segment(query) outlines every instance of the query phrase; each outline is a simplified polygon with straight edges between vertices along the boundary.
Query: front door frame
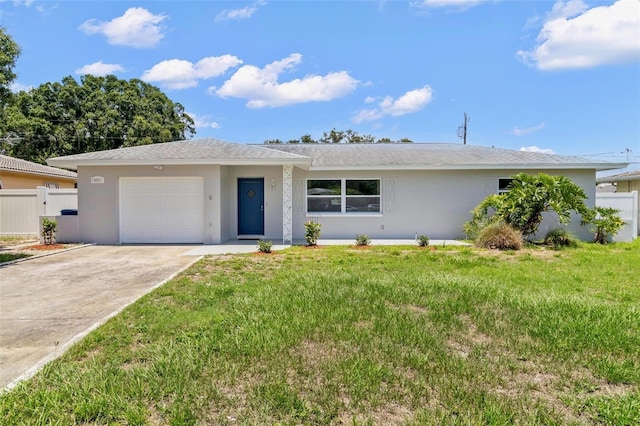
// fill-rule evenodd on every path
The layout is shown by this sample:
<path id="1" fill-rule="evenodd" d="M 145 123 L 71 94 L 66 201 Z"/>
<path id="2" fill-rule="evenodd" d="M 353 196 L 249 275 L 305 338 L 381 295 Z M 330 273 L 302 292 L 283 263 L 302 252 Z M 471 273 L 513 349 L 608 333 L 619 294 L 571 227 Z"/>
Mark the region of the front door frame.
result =
<path id="1" fill-rule="evenodd" d="M 264 215 L 264 200 L 265 194 L 264 181 L 264 177 L 256 178 L 248 178 L 245 177 L 237 179 L 237 219 L 238 239 L 258 239 L 264 237 L 264 228 L 265 224 Z M 247 187 L 256 194 L 251 198 L 247 197 Z"/>

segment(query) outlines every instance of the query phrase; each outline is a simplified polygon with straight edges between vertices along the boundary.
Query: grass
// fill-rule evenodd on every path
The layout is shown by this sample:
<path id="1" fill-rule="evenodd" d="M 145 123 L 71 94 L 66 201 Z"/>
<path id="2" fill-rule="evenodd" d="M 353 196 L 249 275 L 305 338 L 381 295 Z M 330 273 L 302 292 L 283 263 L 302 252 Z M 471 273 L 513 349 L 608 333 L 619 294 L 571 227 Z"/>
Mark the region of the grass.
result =
<path id="1" fill-rule="evenodd" d="M 370 247 L 363 251 L 345 247 L 295 248 L 272 255 L 240 255 L 204 259 L 169 283 L 146 296 L 104 325 L 32 378 L 0 396 L 0 424 L 550 424 L 599 424 L 632 425 L 640 422 L 640 242 L 631 244 L 585 245 L 560 251 L 533 249 L 516 252 L 492 252 L 469 248 Z"/>
<path id="2" fill-rule="evenodd" d="M 12 245 L 30 241 L 38 240 L 36 236 L 18 235 L 0 235 L 0 246 L 5 245 Z"/>
<path id="3" fill-rule="evenodd" d="M 31 254 L 6 252 L 4 253 L 0 252 L 0 263 L 8 262 L 11 261 L 15 260 L 32 256 Z"/>

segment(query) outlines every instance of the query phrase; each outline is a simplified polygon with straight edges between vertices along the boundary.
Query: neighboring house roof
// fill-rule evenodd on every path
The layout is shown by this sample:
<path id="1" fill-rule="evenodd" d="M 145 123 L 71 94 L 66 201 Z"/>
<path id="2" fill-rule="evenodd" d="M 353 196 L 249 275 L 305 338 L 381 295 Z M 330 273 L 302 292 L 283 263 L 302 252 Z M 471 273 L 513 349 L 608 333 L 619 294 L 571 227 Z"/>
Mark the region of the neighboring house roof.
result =
<path id="1" fill-rule="evenodd" d="M 74 172 L 32 162 L 0 154 L 0 172 L 2 170 L 16 173 L 36 175 L 73 180 L 77 180 L 77 173 Z"/>
<path id="2" fill-rule="evenodd" d="M 606 170 L 621 167 L 618 163 L 603 162 L 576 156 L 566 156 L 460 144 L 442 143 L 393 143 L 389 144 L 280 144 L 266 145 L 272 149 L 302 155 L 312 158 L 311 170 L 364 169 L 424 169 L 445 170 L 468 169 L 555 169 L 562 168 Z"/>
<path id="3" fill-rule="evenodd" d="M 262 146 L 233 143 L 210 138 L 161 143 L 93 152 L 49 159 L 48 163 L 52 165 L 76 169 L 78 165 L 130 165 L 147 164 L 156 165 L 215 164 L 225 165 L 284 164 L 291 164 L 306 168 L 311 163 L 310 159 L 299 155 L 268 149 Z"/>
<path id="4" fill-rule="evenodd" d="M 80 165 L 101 165 L 218 164 L 222 165 L 241 164 L 290 164 L 313 170 L 336 170 L 359 169 L 375 170 L 394 169 L 420 169 L 443 170 L 471 169 L 586 169 L 607 170 L 626 166 L 626 164 L 593 161 L 580 157 L 527 152 L 459 144 L 431 143 L 357 144 L 289 144 L 257 145 L 232 143 L 210 138 L 138 146 L 60 157 L 47 160 L 50 165 L 76 169 Z"/>
<path id="5" fill-rule="evenodd" d="M 598 178 L 596 179 L 596 183 L 611 183 L 616 182 L 633 181 L 640 180 L 640 170 L 638 170 L 610 176 Z"/>
<path id="6" fill-rule="evenodd" d="M 608 183 L 604 183 L 596 185 L 596 193 L 615 193 L 617 189 L 615 185 Z"/>

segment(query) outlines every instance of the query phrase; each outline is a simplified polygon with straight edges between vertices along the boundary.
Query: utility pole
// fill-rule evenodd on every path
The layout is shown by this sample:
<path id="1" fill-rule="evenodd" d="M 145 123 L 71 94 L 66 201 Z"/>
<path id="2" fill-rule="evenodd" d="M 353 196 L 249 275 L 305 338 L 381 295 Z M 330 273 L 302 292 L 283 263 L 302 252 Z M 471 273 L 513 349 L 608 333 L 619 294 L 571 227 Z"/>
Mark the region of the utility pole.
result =
<path id="1" fill-rule="evenodd" d="M 633 151 L 631 149 L 627 148 L 625 148 L 625 151 L 621 152 L 624 154 L 626 151 L 626 162 L 629 163 L 629 156 Z M 629 170 L 629 166 L 627 166 L 627 173 Z"/>
<path id="2" fill-rule="evenodd" d="M 466 111 L 464 114 L 464 121 L 463 125 L 459 126 L 457 130 L 457 134 L 459 138 L 463 139 L 463 144 L 467 144 L 467 125 L 469 120 L 470 122 L 470 118 L 468 117 Z"/>

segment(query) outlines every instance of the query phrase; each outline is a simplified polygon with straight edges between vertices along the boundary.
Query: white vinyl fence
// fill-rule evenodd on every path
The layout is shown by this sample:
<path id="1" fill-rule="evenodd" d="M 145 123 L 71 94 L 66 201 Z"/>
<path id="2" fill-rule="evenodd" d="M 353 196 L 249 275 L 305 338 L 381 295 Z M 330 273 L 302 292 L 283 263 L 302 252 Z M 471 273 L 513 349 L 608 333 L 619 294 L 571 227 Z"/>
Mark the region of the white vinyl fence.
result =
<path id="1" fill-rule="evenodd" d="M 38 235 L 40 226 L 40 216 L 59 216 L 64 209 L 77 209 L 77 189 L 49 189 L 42 186 L 36 189 L 12 190 L 0 190 L 0 235 Z"/>
<path id="2" fill-rule="evenodd" d="M 595 202 L 596 206 L 607 207 L 611 207 L 620 210 L 619 214 L 626 224 L 617 235 L 613 237 L 613 241 L 623 242 L 627 242 L 631 241 L 637 237 L 639 231 L 638 227 L 640 220 L 638 194 L 637 190 L 632 192 L 608 193 L 596 193 L 596 198 Z"/>

